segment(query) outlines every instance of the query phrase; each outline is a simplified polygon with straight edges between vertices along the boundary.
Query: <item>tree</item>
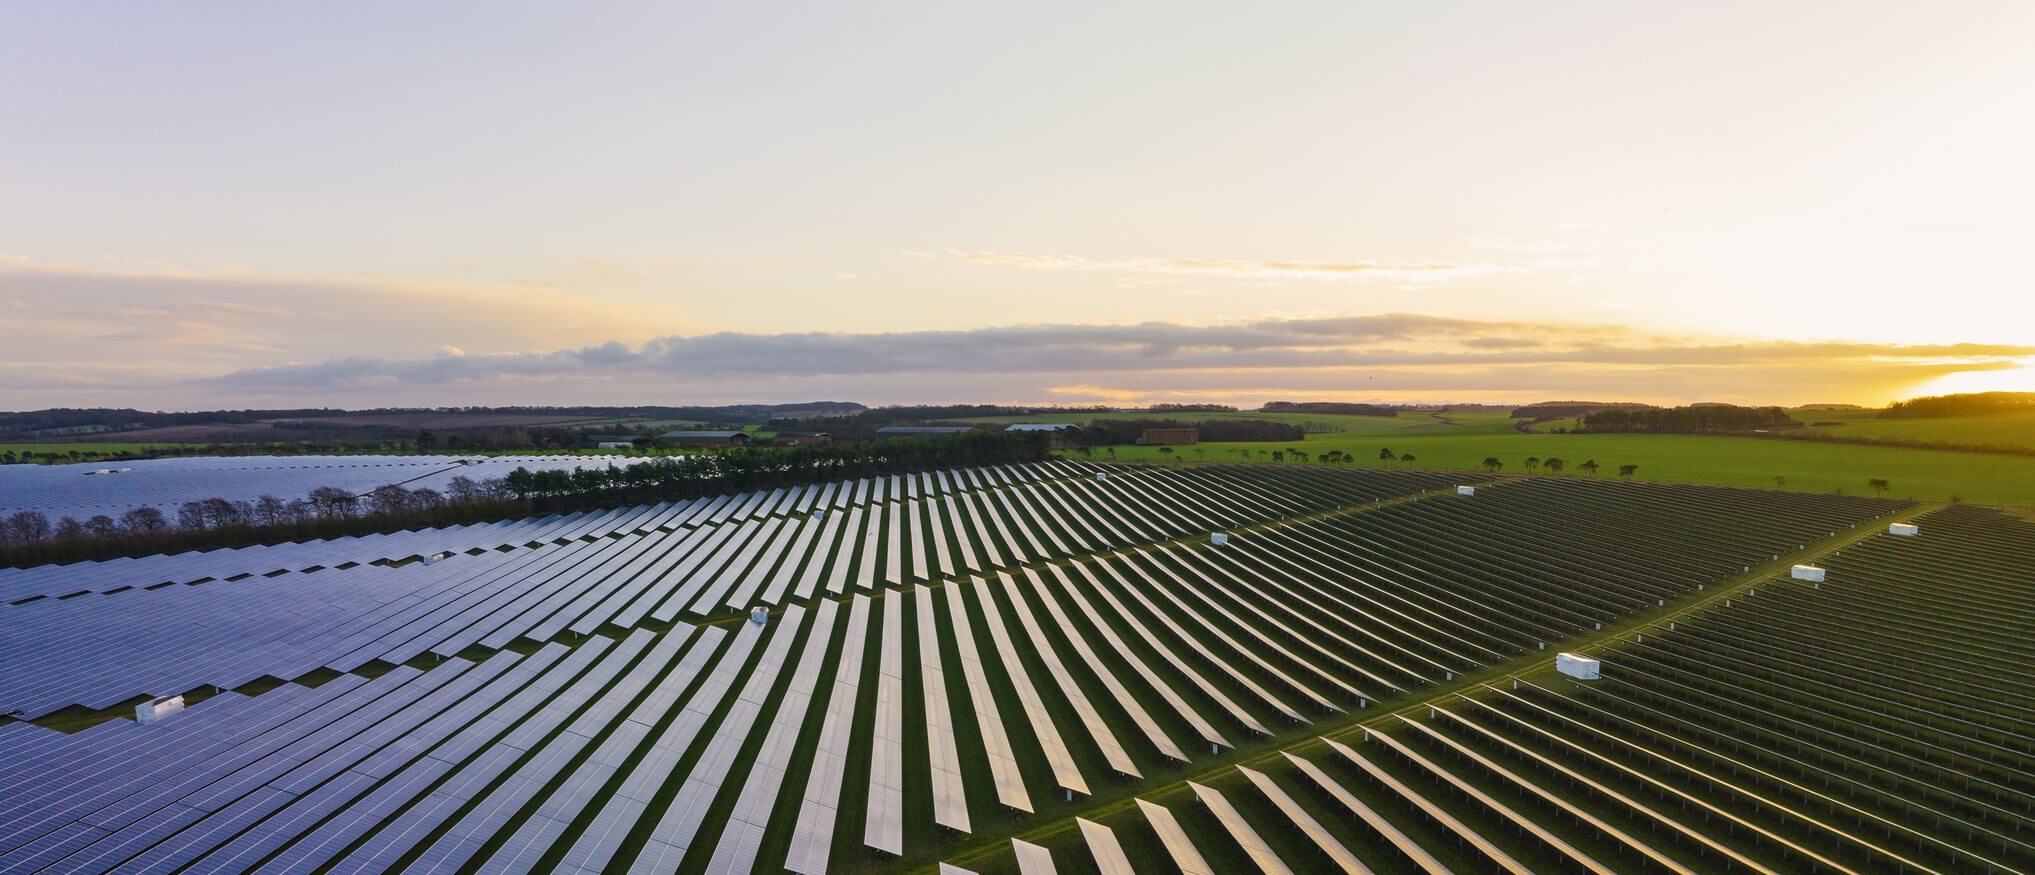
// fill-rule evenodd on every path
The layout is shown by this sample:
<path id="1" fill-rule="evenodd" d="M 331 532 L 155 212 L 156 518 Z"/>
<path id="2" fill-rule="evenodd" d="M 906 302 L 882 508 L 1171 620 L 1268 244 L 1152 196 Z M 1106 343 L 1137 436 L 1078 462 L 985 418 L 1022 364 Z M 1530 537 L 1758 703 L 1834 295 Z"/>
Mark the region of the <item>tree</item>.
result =
<path id="1" fill-rule="evenodd" d="M 410 494 L 403 486 L 392 484 L 388 484 L 372 490 L 367 496 L 370 512 L 378 514 L 388 514 L 397 513 L 410 509 Z M 583 471 L 590 471 L 595 469 L 579 469 Z"/>
<path id="2" fill-rule="evenodd" d="M 50 522 L 44 514 L 38 511 L 27 510 L 14 513 L 6 518 L 5 525 L 8 540 L 18 543 L 32 543 L 41 541 L 49 537 L 51 529 Z"/>
<path id="3" fill-rule="evenodd" d="M 1629 479 L 1634 476 L 1638 467 L 1636 464 L 1625 464 L 1618 467 L 1618 477 L 1625 479 Z"/>
<path id="4" fill-rule="evenodd" d="M 1539 457 L 1533 456 L 1529 456 L 1524 461 L 1524 466 L 1529 472 L 1536 471 L 1542 465 L 1542 461 Z"/>
<path id="5" fill-rule="evenodd" d="M 1161 446 L 1158 451 L 1160 455 L 1170 458 L 1174 452 L 1170 446 Z"/>
<path id="6" fill-rule="evenodd" d="M 266 526 L 278 525 L 288 521 L 289 505 L 278 497 L 264 494 L 254 503 L 250 521 L 257 525 Z"/>
<path id="7" fill-rule="evenodd" d="M 1772 478 L 1776 488 L 1783 488 L 1786 486 L 1787 480 L 1786 476 L 1776 475 Z"/>
<path id="8" fill-rule="evenodd" d="M 199 532 L 207 530 L 209 519 L 203 500 L 186 501 L 179 506 L 177 514 L 177 527 L 186 531 Z"/>
<path id="9" fill-rule="evenodd" d="M 159 534 L 168 528 L 166 517 L 160 510 L 154 507 L 138 507 L 125 512 L 120 518 L 120 525 L 132 534 L 143 535 Z"/>
<path id="10" fill-rule="evenodd" d="M 1410 454 L 1401 454 L 1399 458 L 1401 462 L 1411 466 L 1416 460 L 1414 455 Z"/>
<path id="11" fill-rule="evenodd" d="M 1550 473 L 1559 474 L 1565 469 L 1566 465 L 1565 461 L 1557 457 L 1550 457 L 1541 463 Z"/>
<path id="12" fill-rule="evenodd" d="M 119 532 L 119 526 L 112 517 L 103 514 L 94 516 L 85 521 L 84 526 L 89 533 L 98 538 L 110 538 L 116 536 Z"/>
<path id="13" fill-rule="evenodd" d="M 1872 489 L 1877 495 L 1883 496 L 1890 488 L 1890 484 L 1888 480 L 1883 478 L 1873 478 L 1868 480 L 1868 488 Z"/>
<path id="14" fill-rule="evenodd" d="M 479 500 L 483 497 L 483 491 L 480 485 L 473 478 L 463 475 L 458 475 L 450 479 L 447 484 L 447 494 L 451 501 L 458 503 L 467 503 Z"/>
<path id="15" fill-rule="evenodd" d="M 57 521 L 51 534 L 54 538 L 60 540 L 71 540 L 83 537 L 86 533 L 85 526 L 73 516 L 64 516 Z"/>
<path id="16" fill-rule="evenodd" d="M 1594 477 L 1600 466 L 1594 459 L 1589 459 L 1577 466 L 1583 471 L 1588 475 Z"/>
<path id="17" fill-rule="evenodd" d="M 1483 468 L 1488 471 L 1494 473 L 1499 471 L 1503 466 L 1503 461 L 1496 457 L 1486 457 L 1481 463 Z"/>
<path id="18" fill-rule="evenodd" d="M 313 489 L 309 495 L 309 500 L 316 513 L 322 518 L 331 519 L 353 517 L 357 508 L 357 497 L 349 491 L 335 486 L 325 486 Z M 508 476 L 512 477 L 518 473 L 528 473 L 519 468 Z"/>
<path id="19" fill-rule="evenodd" d="M 1396 460 L 1395 454 L 1388 448 L 1380 449 L 1378 458 L 1383 462 L 1390 463 Z"/>

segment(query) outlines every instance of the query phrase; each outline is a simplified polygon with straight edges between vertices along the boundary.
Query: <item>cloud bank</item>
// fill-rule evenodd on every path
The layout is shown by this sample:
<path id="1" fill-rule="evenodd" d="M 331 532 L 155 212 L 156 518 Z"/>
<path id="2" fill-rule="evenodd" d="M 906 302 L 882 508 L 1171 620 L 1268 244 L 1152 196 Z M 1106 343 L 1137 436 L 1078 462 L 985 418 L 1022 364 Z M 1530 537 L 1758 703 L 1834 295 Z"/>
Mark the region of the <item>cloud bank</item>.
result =
<path id="1" fill-rule="evenodd" d="M 1986 344 L 1910 345 L 1805 341 L 1746 341 L 1656 336 L 1619 326 L 1460 319 L 1392 312 L 1358 317 L 1269 319 L 1232 324 L 1030 325 L 963 330 L 878 333 L 711 334 L 661 337 L 635 346 L 615 342 L 535 353 L 469 355 L 450 350 L 420 358 L 341 357 L 322 362 L 240 370 L 204 382 L 223 393 L 414 391 L 505 385 L 639 385 L 749 387 L 754 391 L 780 391 L 787 385 L 861 386 L 861 395 L 877 401 L 905 400 L 884 389 L 952 386 L 934 397 L 952 398 L 993 385 L 1004 400 L 1210 393 L 1270 396 L 1333 393 L 1387 397 L 1404 391 L 1457 399 L 1492 391 L 1558 393 L 1566 386 L 1625 397 L 1660 398 L 1695 389 L 1697 397 L 1737 396 L 1767 386 L 1829 393 L 1843 384 L 1913 383 L 1955 372 L 2016 367 L 2035 355 L 2035 346 Z"/>

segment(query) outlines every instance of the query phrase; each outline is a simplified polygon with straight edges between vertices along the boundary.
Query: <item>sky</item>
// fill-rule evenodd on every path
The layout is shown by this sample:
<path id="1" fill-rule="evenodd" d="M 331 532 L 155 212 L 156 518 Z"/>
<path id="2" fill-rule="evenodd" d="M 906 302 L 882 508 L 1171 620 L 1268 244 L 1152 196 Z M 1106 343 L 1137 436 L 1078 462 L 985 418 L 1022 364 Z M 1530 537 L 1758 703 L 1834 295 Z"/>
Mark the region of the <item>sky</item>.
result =
<path id="1" fill-rule="evenodd" d="M 2022 3 L 780 3 L 366 3 L 4 4 L 0 17 L 0 408 L 660 404 L 819 400 L 1065 404 L 1293 400 L 1507 403 L 1557 399 L 1869 404 L 1931 392 L 2035 388 L 2035 297 L 2027 267 L 2035 226 L 2034 4 Z"/>

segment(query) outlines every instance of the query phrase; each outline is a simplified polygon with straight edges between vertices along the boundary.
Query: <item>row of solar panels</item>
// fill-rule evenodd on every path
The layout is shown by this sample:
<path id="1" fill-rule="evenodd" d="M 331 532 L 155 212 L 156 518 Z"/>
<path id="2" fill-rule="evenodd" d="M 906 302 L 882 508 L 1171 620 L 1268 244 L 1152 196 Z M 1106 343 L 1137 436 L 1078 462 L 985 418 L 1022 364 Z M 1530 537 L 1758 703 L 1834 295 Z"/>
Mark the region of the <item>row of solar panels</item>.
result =
<path id="1" fill-rule="evenodd" d="M 1307 722 L 1362 706 L 1373 689 L 1422 683 L 1381 669 L 1365 649 L 1405 662 L 1525 611 L 1582 627 L 1592 614 L 1566 615 L 1569 593 L 1523 585 L 1489 601 L 1451 598 L 1469 583 L 1492 587 L 1546 575 L 1616 546 L 1585 524 L 1546 532 L 1489 498 L 1530 484 L 1513 484 L 1468 498 L 1445 496 L 1348 518 L 1395 517 L 1427 504 L 1465 510 L 1464 528 L 1491 528 L 1490 544 L 1520 543 L 1520 564 L 1489 564 L 1475 546 L 1452 556 L 1392 547 L 1417 529 L 1369 538 L 1319 538 L 1337 519 L 1288 524 L 1238 536 L 1228 546 L 1164 546 L 923 587 L 787 608 L 770 623 L 548 645 L 524 658 L 452 659 L 422 672 L 400 667 L 369 681 L 347 674 L 308 693 L 291 684 L 256 698 L 253 710 L 220 724 L 259 733 L 228 750 L 153 746 L 47 760 L 42 748 L 0 748 L 0 761 L 27 764 L 0 782 L 23 801 L 0 812 L 0 868 L 100 867 L 372 871 L 408 866 L 421 870 L 739 870 L 780 865 L 802 872 L 881 861 L 916 842 L 941 842 L 934 827 L 998 829 L 1038 806 L 1036 794 L 1122 786 L 1189 758 L 1188 749 L 1271 732 L 1268 721 Z M 1614 487 L 1623 503 L 1597 502 L 1581 487 L 1541 494 L 1542 508 L 1565 498 L 1578 523 L 1613 512 L 1657 522 L 1690 500 L 1647 487 Z M 274 724 L 259 711 L 269 702 L 373 687 L 373 692 Z M 1720 545 L 1749 553 L 1742 532 L 1718 524 L 1659 550 L 1705 556 Z M 226 694 L 149 727 L 94 729 L 73 740 L 162 731 L 238 697 Z M 1156 473 L 1109 478 L 1114 485 L 1160 488 Z M 1307 481 L 1264 481 L 1257 492 L 1295 492 Z M 1878 509 L 1832 502 L 1828 520 Z M 870 714 L 873 731 L 858 738 L 852 714 Z M 538 666 L 505 687 L 487 682 L 529 666 Z M 141 776 L 117 772 L 122 760 L 144 759 Z M 1417 485 L 1398 474 L 1377 482 Z"/>
<path id="2" fill-rule="evenodd" d="M 368 566 L 0 606 L 0 710 L 17 709 L 32 717 L 77 705 L 101 709 L 141 694 L 171 694 L 207 685 L 231 688 L 261 677 L 295 678 L 320 668 L 347 671 L 375 662 L 398 664 L 429 655 L 441 658 L 475 647 L 501 648 L 518 639 L 545 641 L 569 632 L 580 636 L 609 625 L 625 628 L 764 603 L 974 572 L 1268 519 L 1353 497 L 1417 491 L 1435 478 L 1423 474 L 1277 472 L 1289 488 L 1254 491 L 1233 472 L 1198 469 L 1148 469 L 1105 479 L 1021 480 L 1010 470 L 968 474 L 1008 486 L 855 508 L 814 518 L 777 518 L 457 557 L 428 565 Z"/>
<path id="3" fill-rule="evenodd" d="M 0 570 L 0 602 L 154 586 L 397 561 L 413 558 L 663 530 L 859 506 L 902 497 L 979 489 L 1012 483 L 1082 475 L 1085 466 L 1069 462 L 1051 462 L 994 469 L 969 469 L 802 485 L 663 504 L 337 539 Z"/>

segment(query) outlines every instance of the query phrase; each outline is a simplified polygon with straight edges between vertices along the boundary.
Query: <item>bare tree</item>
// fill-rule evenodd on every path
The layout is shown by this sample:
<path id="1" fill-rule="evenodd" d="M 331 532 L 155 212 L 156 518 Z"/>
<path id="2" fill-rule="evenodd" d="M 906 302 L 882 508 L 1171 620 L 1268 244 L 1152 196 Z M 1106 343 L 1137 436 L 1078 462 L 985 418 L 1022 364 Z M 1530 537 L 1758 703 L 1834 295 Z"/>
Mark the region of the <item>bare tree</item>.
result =
<path id="1" fill-rule="evenodd" d="M 120 525 L 130 533 L 141 535 L 151 535 L 161 533 L 167 529 L 168 524 L 164 514 L 156 507 L 138 507 L 124 512 L 120 518 Z"/>
<path id="2" fill-rule="evenodd" d="M 192 532 L 201 532 L 208 529 L 210 520 L 202 500 L 195 500 L 182 503 L 179 507 L 177 513 L 177 528 Z"/>
<path id="3" fill-rule="evenodd" d="M 410 509 L 410 492 L 399 485 L 390 484 L 373 489 L 367 496 L 370 512 L 377 514 L 388 514 L 401 512 Z"/>
<path id="4" fill-rule="evenodd" d="M 459 475 L 450 479 L 447 484 L 447 495 L 451 501 L 458 503 L 469 503 L 481 500 L 484 496 L 484 491 L 482 486 L 472 478 L 465 475 Z"/>
<path id="5" fill-rule="evenodd" d="M 289 505 L 278 497 L 264 494 L 254 504 L 250 520 L 258 525 L 267 526 L 279 525 L 289 520 Z"/>
<path id="6" fill-rule="evenodd" d="M 313 489 L 309 495 L 309 500 L 318 515 L 323 518 L 348 518 L 353 516 L 357 509 L 357 497 L 349 491 L 338 487 L 326 486 Z"/>
<path id="7" fill-rule="evenodd" d="M 39 511 L 26 510 L 16 512 L 6 518 L 5 523 L 9 540 L 19 543 L 32 543 L 41 541 L 49 537 L 52 528 L 47 517 Z"/>

